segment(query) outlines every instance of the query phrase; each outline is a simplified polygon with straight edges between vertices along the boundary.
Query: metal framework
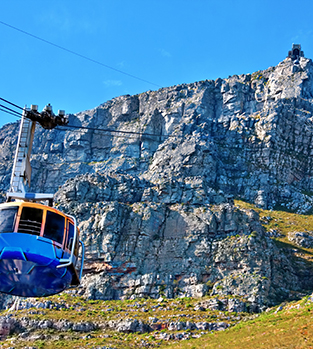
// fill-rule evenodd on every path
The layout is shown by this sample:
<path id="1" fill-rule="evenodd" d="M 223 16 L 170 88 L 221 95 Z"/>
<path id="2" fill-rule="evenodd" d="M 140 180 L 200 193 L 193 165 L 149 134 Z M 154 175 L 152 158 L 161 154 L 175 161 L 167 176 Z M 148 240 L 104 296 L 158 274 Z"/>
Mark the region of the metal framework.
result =
<path id="1" fill-rule="evenodd" d="M 65 116 L 65 112 L 61 110 L 58 115 L 54 115 L 51 105 L 49 103 L 40 114 L 38 111 L 38 107 L 32 104 L 31 108 L 24 108 L 21 121 L 16 151 L 13 166 L 10 184 L 10 188 L 7 194 L 7 201 L 11 201 L 13 199 L 18 199 L 26 201 L 48 201 L 50 206 L 52 206 L 53 200 L 53 194 L 33 193 L 27 193 L 27 187 L 29 187 L 31 182 L 31 169 L 30 158 L 35 131 L 36 123 L 37 121 L 44 129 L 52 129 L 59 125 L 65 125 L 69 122 Z"/>

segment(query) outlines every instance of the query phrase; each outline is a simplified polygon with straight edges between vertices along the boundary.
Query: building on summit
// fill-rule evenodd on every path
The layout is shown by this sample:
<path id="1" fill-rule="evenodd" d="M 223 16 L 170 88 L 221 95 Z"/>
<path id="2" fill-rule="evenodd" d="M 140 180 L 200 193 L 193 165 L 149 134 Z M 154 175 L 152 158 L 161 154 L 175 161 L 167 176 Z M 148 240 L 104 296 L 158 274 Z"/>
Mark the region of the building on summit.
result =
<path id="1" fill-rule="evenodd" d="M 293 44 L 292 47 L 291 51 L 288 52 L 288 58 L 291 58 L 293 60 L 299 60 L 300 57 L 304 57 L 304 53 L 305 52 L 301 51 L 301 45 L 299 44 Z"/>

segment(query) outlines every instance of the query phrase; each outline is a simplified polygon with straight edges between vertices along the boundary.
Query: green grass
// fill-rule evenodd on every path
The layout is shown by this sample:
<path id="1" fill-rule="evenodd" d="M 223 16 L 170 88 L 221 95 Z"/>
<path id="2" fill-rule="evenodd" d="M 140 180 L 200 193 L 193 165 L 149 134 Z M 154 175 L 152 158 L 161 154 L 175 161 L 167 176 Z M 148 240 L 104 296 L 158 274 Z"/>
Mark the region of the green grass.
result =
<path id="1" fill-rule="evenodd" d="M 302 232 L 309 231 L 313 231 L 313 215 L 306 215 L 298 214 L 280 210 L 278 211 L 265 210 L 258 208 L 254 205 L 240 200 L 235 200 L 235 205 L 241 209 L 252 209 L 259 213 L 260 220 L 263 226 L 266 231 L 275 230 L 282 236 L 273 239 L 276 243 L 278 247 L 288 249 L 297 249 L 299 254 L 301 254 L 301 259 L 308 261 L 313 260 L 313 249 L 309 249 L 300 247 L 294 244 L 288 240 L 288 232 L 298 231 Z"/>
<path id="2" fill-rule="evenodd" d="M 252 209 L 259 213 L 261 222 L 263 221 L 263 225 L 267 230 L 272 229 L 276 229 L 285 236 L 289 231 L 298 231 L 313 230 L 313 215 L 303 215 L 285 211 L 281 210 L 271 211 L 273 210 L 265 210 L 258 208 L 254 205 L 240 200 L 235 200 L 235 205 L 240 208 L 247 209 Z M 267 221 L 266 216 L 271 218 L 268 222 L 264 224 L 264 221 Z"/>
<path id="3" fill-rule="evenodd" d="M 32 335 L 42 335 L 46 337 L 31 341 L 24 341 L 15 336 L 5 341 L 0 342 L 0 348 L 7 348 L 12 347 L 19 349 L 29 346 L 48 349 L 69 349 L 96 348 L 100 346 L 107 346 L 122 349 L 143 347 L 143 343 L 152 348 L 192 349 L 213 348 L 251 349 L 266 348 L 313 348 L 313 302 L 306 297 L 299 301 L 285 304 L 281 311 L 276 312 L 277 307 L 265 313 L 258 315 L 252 315 L 244 314 L 243 320 L 235 325 L 224 331 L 204 335 L 200 338 L 192 338 L 187 341 L 164 341 L 157 339 L 158 333 L 174 333 L 166 329 L 143 334 L 135 333 L 119 333 L 108 330 L 100 330 L 89 333 L 79 333 L 71 331 L 61 332 L 50 330 L 34 331 Z M 187 298 L 176 300 L 165 300 L 169 310 L 163 310 L 158 316 L 179 315 L 188 311 L 193 312 L 192 307 L 197 304 L 199 300 Z M 87 311 L 96 310 L 100 305 L 121 306 L 123 310 L 127 304 L 141 304 L 151 305 L 155 304 L 156 300 L 124 302 L 112 301 L 86 302 Z M 203 321 L 223 321 L 222 317 L 230 316 L 229 312 L 218 312 L 204 311 L 196 313 L 197 317 L 201 315 Z M 50 318 L 56 311 L 52 309 L 46 311 L 45 317 Z M 202 331 L 188 330 L 191 336 L 195 336 Z M 141 319 L 142 312 L 138 311 L 138 319 Z M 23 312 L 19 312 L 19 316 L 23 316 Z M 177 320 L 182 320 L 179 316 Z"/>
<path id="4" fill-rule="evenodd" d="M 200 321 L 213 322 L 224 321 L 234 325 L 238 320 L 239 315 L 241 319 L 249 314 L 241 313 L 242 314 L 207 310 L 203 311 L 194 309 L 200 302 L 212 297 L 205 297 L 201 299 L 186 298 L 157 300 L 153 299 L 147 299 L 127 300 L 123 301 L 117 300 L 109 301 L 93 300 L 87 301 L 79 297 L 75 297 L 65 293 L 59 295 L 48 297 L 51 302 L 65 305 L 69 308 L 59 309 L 40 309 L 32 308 L 29 310 L 20 310 L 13 315 L 18 318 L 26 317 L 30 319 L 39 320 L 50 320 L 55 321 L 62 320 L 66 320 L 77 323 L 90 321 L 96 323 L 101 323 L 111 320 L 134 319 L 141 320 L 147 324 L 149 321 L 149 317 L 155 317 L 159 319 L 159 323 L 168 323 L 171 321 L 191 321 L 196 322 Z M 59 348 L 66 349 L 95 348 L 98 346 L 107 346 L 119 349 L 132 348 L 139 348 L 143 340 L 153 346 L 158 346 L 160 342 L 157 338 L 158 331 L 154 331 L 150 333 L 121 333 L 108 329 L 95 331 L 88 333 L 82 333 L 71 331 L 64 331 L 62 332 L 50 329 L 32 331 L 30 336 L 37 336 L 38 339 L 26 341 L 18 337 L 18 334 L 14 334 L 5 341 L 0 342 L 0 349 L 12 347 L 19 349 L 30 347 L 50 349 Z M 0 315 L 4 315 L 6 312 L 2 311 Z M 146 312 L 141 311 L 144 306 Z M 165 328 L 162 332 L 169 331 Z M 192 331 L 196 333 L 201 331 Z"/>
<path id="5" fill-rule="evenodd" d="M 312 303 L 306 304 L 299 309 L 288 307 L 293 306 L 297 306 L 299 303 L 292 303 L 283 310 L 277 313 L 267 314 L 262 314 L 256 319 L 241 323 L 223 332 L 218 332 L 187 342 L 181 342 L 178 344 L 171 344 L 170 347 L 174 349 L 219 348 L 245 349 L 272 348 L 313 348 L 313 308 Z M 161 345 L 160 349 L 168 347 L 167 345 Z"/>

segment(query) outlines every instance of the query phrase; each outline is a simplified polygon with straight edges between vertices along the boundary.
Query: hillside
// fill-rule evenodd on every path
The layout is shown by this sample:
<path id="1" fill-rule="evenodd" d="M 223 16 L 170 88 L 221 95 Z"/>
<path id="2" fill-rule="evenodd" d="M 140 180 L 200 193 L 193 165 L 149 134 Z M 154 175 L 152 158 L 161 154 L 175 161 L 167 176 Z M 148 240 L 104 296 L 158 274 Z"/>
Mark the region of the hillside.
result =
<path id="1" fill-rule="evenodd" d="M 248 314 L 240 305 L 240 300 L 235 298 L 205 297 L 200 300 L 188 298 L 172 299 L 161 298 L 157 300 L 149 299 L 145 300 L 111 301 L 88 301 L 65 292 L 62 296 L 54 296 L 44 300 L 30 300 L 20 303 L 23 309 L 13 314 L 7 312 L 0 317 L 0 349 L 12 348 L 19 349 L 46 349 L 67 348 L 79 349 L 84 348 L 107 349 L 156 348 L 243 348 L 312 348 L 312 295 L 304 298 L 297 302 L 285 303 L 273 308 L 268 308 L 263 314 Z"/>
<path id="2" fill-rule="evenodd" d="M 287 58 L 276 66 L 255 73 L 164 88 L 132 96 L 117 97 L 93 109 L 69 116 L 69 125 L 77 127 L 49 130 L 37 128 L 32 157 L 33 174 L 32 189 L 41 192 L 56 192 L 54 206 L 77 217 L 86 249 L 86 263 L 81 287 L 71 291 L 71 295 L 80 302 L 124 301 L 129 302 L 144 298 L 156 306 L 161 298 L 177 307 L 177 299 L 194 298 L 191 302 L 200 302 L 201 297 L 238 300 L 239 310 L 222 309 L 231 312 L 257 313 L 285 301 L 293 301 L 311 293 L 313 287 L 312 266 L 313 237 L 311 219 L 313 204 L 312 160 L 313 65 L 310 59 L 300 56 L 299 60 Z M 4 125 L 0 132 L 0 190 L 4 193 L 8 188 L 19 123 Z M 1 297 L 1 305 L 4 309 L 11 300 L 7 297 Z"/>
<path id="3" fill-rule="evenodd" d="M 0 348 L 47 348 L 63 348 L 123 349 L 139 347 L 176 348 L 242 348 L 251 348 L 294 347 L 309 348 L 313 344 L 311 340 L 312 316 L 312 295 L 289 303 L 285 302 L 273 308 L 267 308 L 263 314 L 254 313 L 255 309 L 244 297 L 222 296 L 206 296 L 199 298 L 188 298 L 188 297 L 169 299 L 163 295 L 157 299 L 152 298 L 127 300 L 88 300 L 70 290 L 62 294 L 46 298 L 22 300 L 19 311 L 11 312 L 4 310 L 0 312 Z M 298 266 L 297 273 L 303 273 L 303 264 L 312 259 L 312 249 L 301 246 L 302 240 L 297 243 L 288 239 L 290 226 L 299 231 L 306 231 L 313 223 L 313 217 L 280 211 L 266 211 L 241 201 L 235 201 L 236 206 L 248 209 L 252 208 L 258 212 L 264 227 L 273 240 Z M 8 306 L 11 301 L 5 297 L 2 306 Z M 302 275 L 305 279 L 308 275 Z M 299 299 L 302 295 L 296 295 Z"/>

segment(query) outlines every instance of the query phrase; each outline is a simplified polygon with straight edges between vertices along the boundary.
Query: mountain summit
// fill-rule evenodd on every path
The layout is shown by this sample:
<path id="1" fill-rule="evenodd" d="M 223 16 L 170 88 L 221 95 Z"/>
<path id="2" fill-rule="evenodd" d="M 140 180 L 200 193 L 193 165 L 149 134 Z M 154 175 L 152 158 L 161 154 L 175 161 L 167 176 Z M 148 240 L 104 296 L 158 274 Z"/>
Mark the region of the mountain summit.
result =
<path id="1" fill-rule="evenodd" d="M 60 208 L 77 215 L 87 248 L 87 264 L 84 293 L 86 297 L 106 299 L 151 296 L 201 296 L 205 294 L 229 294 L 246 297 L 250 303 L 260 308 L 286 298 L 291 291 L 304 289 L 291 262 L 275 245 L 265 232 L 256 213 L 249 210 L 241 210 L 232 203 L 234 198 L 249 202 L 263 209 L 281 208 L 300 213 L 311 212 L 313 205 L 313 165 L 310 157 L 313 153 L 312 136 L 313 67 L 311 59 L 305 58 L 300 45 L 294 45 L 286 58 L 276 66 L 250 74 L 235 75 L 225 79 L 209 80 L 163 88 L 133 96 L 126 95 L 115 98 L 94 109 L 69 116 L 69 125 L 77 127 L 49 131 L 37 129 L 33 150 L 33 188 L 42 192 L 57 192 L 56 203 Z M 0 131 L 0 165 L 1 191 L 7 191 L 18 129 L 18 123 L 5 125 Z"/>

